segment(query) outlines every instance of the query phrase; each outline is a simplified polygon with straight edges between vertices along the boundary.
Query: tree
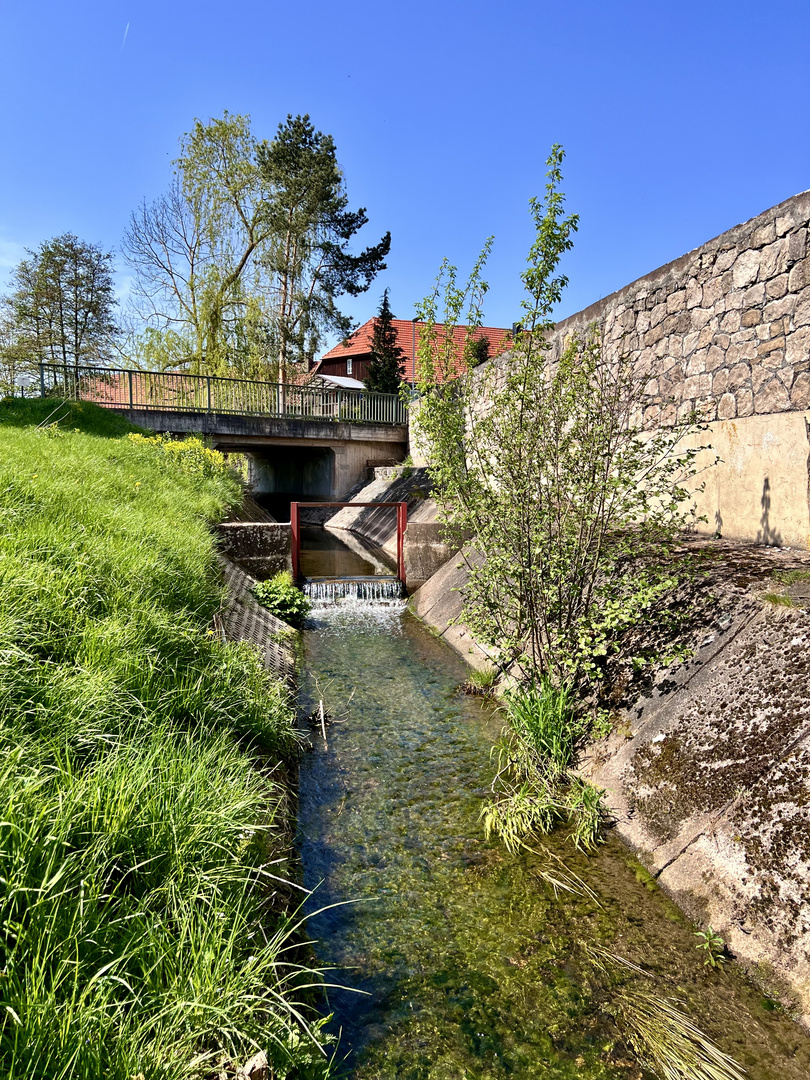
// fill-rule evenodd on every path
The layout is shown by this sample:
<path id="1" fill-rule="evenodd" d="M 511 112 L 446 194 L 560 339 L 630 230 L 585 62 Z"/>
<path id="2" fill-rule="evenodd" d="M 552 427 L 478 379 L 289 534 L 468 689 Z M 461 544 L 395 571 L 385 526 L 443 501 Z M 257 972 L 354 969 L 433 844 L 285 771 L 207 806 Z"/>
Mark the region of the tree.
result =
<path id="1" fill-rule="evenodd" d="M 346 247 L 368 220 L 365 209 L 347 210 L 348 200 L 332 137 L 315 130 L 308 116 L 288 116 L 271 143 L 259 146 L 258 161 L 261 174 L 270 192 L 268 211 L 271 239 L 262 261 L 272 277 L 274 293 L 272 332 L 278 357 L 280 381 L 285 381 L 288 362 L 310 360 L 329 331 L 339 331 L 345 338 L 351 329 L 351 320 L 338 309 L 336 299 L 346 293 L 355 297 L 368 289 L 376 274 L 386 268 L 385 259 L 390 249 L 390 232 L 378 243 L 353 256 Z"/>
<path id="2" fill-rule="evenodd" d="M 42 244 L 17 266 L 13 274 L 14 292 L 5 300 L 11 340 L 4 350 L 7 357 L 12 351 L 19 364 L 23 358 L 35 365 L 46 361 L 71 366 L 76 372 L 82 364 L 97 363 L 108 358 L 117 329 L 114 312 L 116 305 L 112 267 L 112 254 L 104 252 L 101 247 L 78 239 L 75 235 L 67 233 Z"/>
<path id="3" fill-rule="evenodd" d="M 422 400 L 412 416 L 416 439 L 426 449 L 444 528 L 463 548 L 469 574 L 462 617 L 479 640 L 492 649 L 502 667 L 514 665 L 533 683 L 549 678 L 556 686 L 576 686 L 597 678 L 618 632 L 640 620 L 675 584 L 673 573 L 664 554 L 667 545 L 695 514 L 688 487 L 699 448 L 684 448 L 684 437 L 696 429 L 694 416 L 672 427 L 645 431 L 639 423 L 642 381 L 624 356 L 606 357 L 597 327 L 569 341 L 560 356 L 550 352 L 551 313 L 568 281 L 556 272 L 561 255 L 571 247 L 577 217 L 563 217 L 563 197 L 560 192 L 562 150 L 555 146 L 550 157 L 546 200 L 530 202 L 537 234 L 522 278 L 527 292 L 522 322 L 504 372 L 489 364 L 470 369 L 486 286 L 481 277 L 489 241 L 466 287 L 457 287 L 454 268 L 444 264 L 435 290 L 419 311 L 427 326 L 419 341 L 417 384 Z M 453 369 L 453 330 L 467 306 L 467 371 L 445 384 Z M 445 300 L 444 325 L 437 325 L 436 310 L 441 293 Z"/>
<path id="4" fill-rule="evenodd" d="M 196 121 L 192 131 L 181 138 L 179 156 L 174 163 L 175 175 L 168 193 L 150 204 L 145 201 L 131 217 L 124 241 L 125 254 L 136 275 L 134 295 L 145 330 L 137 343 L 147 365 L 188 367 L 192 372 L 268 376 L 265 315 L 260 309 L 262 295 L 261 268 L 256 257 L 270 234 L 267 218 L 267 193 L 256 162 L 256 147 L 248 117 L 225 113 L 222 119 Z"/>
<path id="5" fill-rule="evenodd" d="M 397 333 L 393 323 L 393 317 L 389 304 L 387 288 L 383 295 L 374 325 L 371 348 L 372 354 L 368 373 L 363 383 L 369 391 L 391 394 L 398 393 L 402 382 L 405 356 L 403 350 L 398 344 Z"/>
<path id="6" fill-rule="evenodd" d="M 350 322 L 337 308 L 336 299 L 345 292 L 355 295 L 367 289 L 384 263 L 391 237 L 355 256 L 346 247 L 367 219 L 364 210 L 350 212 L 332 138 L 314 130 L 308 116 L 287 119 L 272 142 L 258 144 L 251 133 L 249 117 L 225 113 L 224 118 L 196 124 L 182 140 L 170 192 L 133 213 L 125 238 L 125 252 L 136 273 L 135 295 L 144 330 L 136 338 L 143 361 L 160 366 L 183 366 L 192 371 L 286 380 L 287 364 L 312 358 L 328 331 L 349 332 Z"/>
<path id="7" fill-rule="evenodd" d="M 486 362 L 489 358 L 489 342 L 488 338 L 482 335 L 473 342 L 470 348 L 470 360 L 471 366 L 477 366 Z"/>

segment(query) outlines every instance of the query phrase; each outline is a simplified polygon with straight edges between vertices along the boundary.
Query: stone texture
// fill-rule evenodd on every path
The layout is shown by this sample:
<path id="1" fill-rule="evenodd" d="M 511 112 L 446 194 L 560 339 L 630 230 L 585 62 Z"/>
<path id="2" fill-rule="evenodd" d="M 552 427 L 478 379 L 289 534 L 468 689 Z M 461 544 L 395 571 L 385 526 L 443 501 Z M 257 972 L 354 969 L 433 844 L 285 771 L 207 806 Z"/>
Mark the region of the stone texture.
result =
<path id="1" fill-rule="evenodd" d="M 737 391 L 735 395 L 737 416 L 740 417 L 745 417 L 753 414 L 753 395 L 750 389 L 744 388 Z"/>
<path id="2" fill-rule="evenodd" d="M 788 280 L 788 289 L 792 292 L 798 292 L 806 285 L 810 284 L 810 267 L 807 266 L 810 260 L 804 259 L 796 264 L 790 269 Z"/>
<path id="3" fill-rule="evenodd" d="M 806 325 L 801 327 L 788 337 L 788 343 L 786 351 L 786 361 L 791 364 L 795 364 L 807 360 L 810 355 L 810 325 Z"/>
<path id="4" fill-rule="evenodd" d="M 736 417 L 736 400 L 734 394 L 730 393 L 723 393 L 718 402 L 717 409 L 717 418 L 721 420 L 727 420 Z"/>
<path id="5" fill-rule="evenodd" d="M 803 410 L 810 409 L 810 374 L 805 372 L 797 375 L 791 391 L 791 403 L 794 408 Z"/>
<path id="6" fill-rule="evenodd" d="M 760 257 L 756 250 L 749 249 L 742 251 L 736 260 L 733 267 L 733 286 L 738 289 L 751 284 L 757 280 L 760 266 Z"/>
<path id="7" fill-rule="evenodd" d="M 558 325 L 554 355 L 558 356 L 563 336 L 582 332 L 592 321 L 601 322 L 607 350 L 621 350 L 628 355 L 645 387 L 645 422 L 667 423 L 673 414 L 669 407 L 674 402 L 680 416 L 698 401 L 707 415 L 732 417 L 730 397 L 720 404 L 723 395 L 734 394 L 734 416 L 747 416 L 753 412 L 800 408 L 803 393 L 792 394 L 794 378 L 810 367 L 810 251 L 808 247 L 810 193 L 805 192 L 737 227 Z"/>
<path id="8" fill-rule="evenodd" d="M 754 397 L 754 408 L 756 413 L 760 414 L 784 411 L 790 407 L 789 397 L 783 383 L 777 379 L 772 379 L 763 385 Z"/>

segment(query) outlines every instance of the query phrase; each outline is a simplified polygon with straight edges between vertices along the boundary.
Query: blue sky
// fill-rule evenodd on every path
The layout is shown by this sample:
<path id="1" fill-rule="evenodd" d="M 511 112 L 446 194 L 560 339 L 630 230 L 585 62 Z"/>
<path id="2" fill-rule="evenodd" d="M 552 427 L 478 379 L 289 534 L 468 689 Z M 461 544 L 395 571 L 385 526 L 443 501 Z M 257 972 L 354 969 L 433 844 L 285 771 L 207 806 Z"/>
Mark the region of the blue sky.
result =
<path id="1" fill-rule="evenodd" d="M 810 185 L 810 4 L 807 0 L 663 2 L 633 0 L 546 2 L 322 2 L 134 2 L 6 2 L 0 11 L 0 287 L 25 248 L 64 231 L 117 249 L 131 209 L 166 189 L 178 138 L 198 118 L 249 112 L 255 136 L 271 138 L 285 114 L 309 112 L 317 128 L 334 135 L 352 206 L 366 205 L 371 220 L 363 235 L 369 244 L 390 228 L 393 239 L 389 268 L 349 310 L 359 322 L 372 315 L 386 285 L 396 317 L 409 318 L 445 255 L 466 271 L 487 235 L 495 235 L 486 322 L 507 326 L 519 315 L 520 273 L 532 236 L 526 203 L 544 188 L 544 160 L 552 142 L 564 144 L 567 206 L 582 217 L 575 249 L 565 260 L 571 283 L 558 313 L 563 317 Z"/>

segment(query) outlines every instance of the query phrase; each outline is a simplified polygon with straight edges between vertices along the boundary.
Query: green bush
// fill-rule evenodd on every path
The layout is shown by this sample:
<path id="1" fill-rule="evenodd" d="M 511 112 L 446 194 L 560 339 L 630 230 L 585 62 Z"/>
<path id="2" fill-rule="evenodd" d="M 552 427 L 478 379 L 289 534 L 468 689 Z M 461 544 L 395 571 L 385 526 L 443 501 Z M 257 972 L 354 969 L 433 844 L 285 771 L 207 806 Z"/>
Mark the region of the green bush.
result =
<path id="1" fill-rule="evenodd" d="M 282 571 L 271 579 L 258 583 L 253 590 L 255 598 L 274 615 L 296 628 L 301 628 L 311 608 L 311 603 L 297 587 L 289 571 Z"/>

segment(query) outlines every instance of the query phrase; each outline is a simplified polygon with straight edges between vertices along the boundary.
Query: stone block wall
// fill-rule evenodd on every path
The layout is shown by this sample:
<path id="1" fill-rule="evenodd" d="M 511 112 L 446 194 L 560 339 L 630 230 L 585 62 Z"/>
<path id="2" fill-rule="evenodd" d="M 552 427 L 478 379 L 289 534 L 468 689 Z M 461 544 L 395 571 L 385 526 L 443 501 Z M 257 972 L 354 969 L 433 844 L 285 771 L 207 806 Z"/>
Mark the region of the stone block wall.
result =
<path id="1" fill-rule="evenodd" d="M 699 514 L 707 518 L 700 530 L 734 539 L 810 549 L 810 251 L 810 191 L 796 195 L 557 324 L 553 333 L 551 358 L 558 357 L 572 335 L 584 333 L 594 323 L 601 328 L 606 355 L 627 355 L 643 385 L 638 421 L 649 428 L 670 424 L 694 410 L 709 424 L 709 432 L 700 439 L 713 447 L 704 464 L 719 456 L 722 463 L 703 472 L 705 490 L 697 496 Z M 511 359 L 508 352 L 481 369 L 504 376 Z M 422 464 L 425 456 L 412 444 L 411 452 Z"/>
<path id="2" fill-rule="evenodd" d="M 558 350 L 572 332 L 582 331 L 589 323 L 600 323 L 607 350 L 621 350 L 633 360 L 638 374 L 645 378 L 645 421 L 650 425 L 669 422 L 695 408 L 709 421 L 810 409 L 810 192 L 802 193 L 733 229 L 557 325 L 555 337 Z"/>

